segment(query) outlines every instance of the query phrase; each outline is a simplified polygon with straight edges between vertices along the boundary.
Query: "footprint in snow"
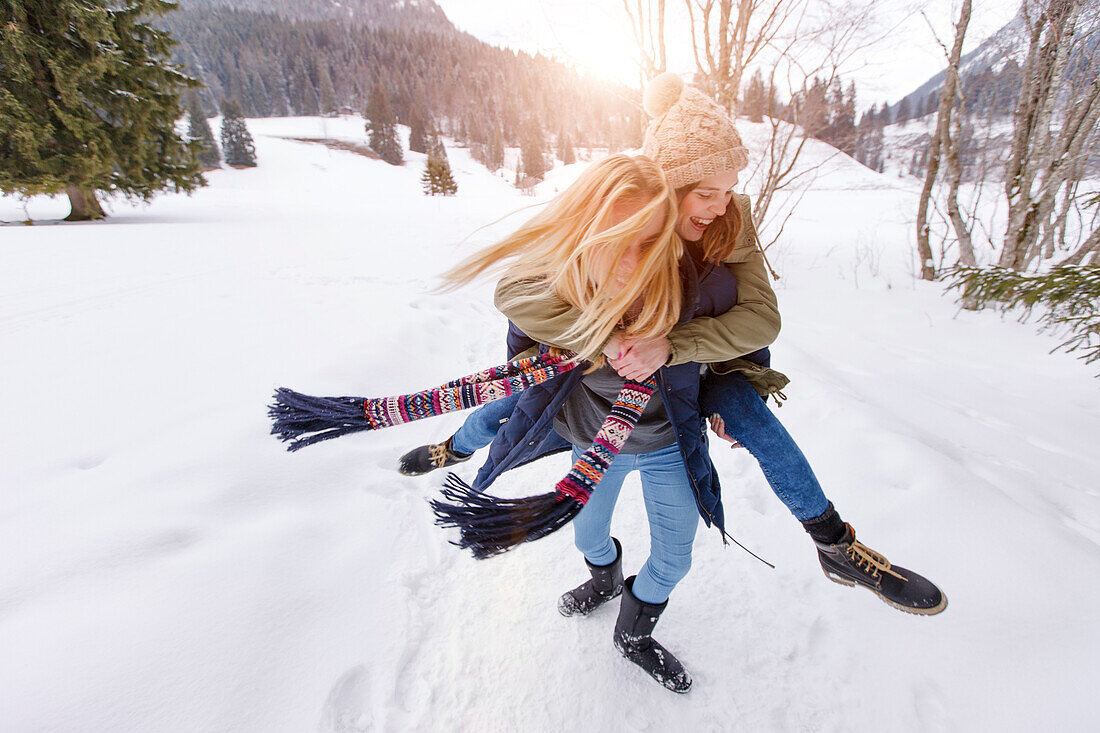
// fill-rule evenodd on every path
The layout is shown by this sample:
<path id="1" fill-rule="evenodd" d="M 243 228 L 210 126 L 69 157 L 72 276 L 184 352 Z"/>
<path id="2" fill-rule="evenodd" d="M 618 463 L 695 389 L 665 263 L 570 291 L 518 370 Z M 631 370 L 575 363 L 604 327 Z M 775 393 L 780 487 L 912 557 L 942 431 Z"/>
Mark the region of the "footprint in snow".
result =
<path id="1" fill-rule="evenodd" d="M 79 458 L 74 461 L 74 467 L 81 470 L 90 470 L 98 467 L 105 461 L 105 457 L 96 455 L 87 455 Z"/>
<path id="2" fill-rule="evenodd" d="M 1043 439 L 1034 437 L 1025 437 L 1025 440 L 1033 446 L 1042 450 L 1059 455 L 1068 456 L 1073 455 L 1071 452 L 1053 443 Z"/>
<path id="3" fill-rule="evenodd" d="M 931 730 L 946 731 L 955 729 L 945 709 L 942 690 L 937 683 L 929 679 L 926 679 L 916 685 L 913 702 L 916 716 L 924 730 Z"/>
<path id="4" fill-rule="evenodd" d="M 811 657 L 815 657 L 829 636 L 829 625 L 827 620 L 822 616 L 818 616 L 812 623 L 806 632 L 806 652 Z"/>
<path id="5" fill-rule="evenodd" d="M 365 665 L 356 665 L 341 675 L 334 685 L 325 701 L 318 729 L 319 733 L 363 733 L 374 729 L 368 712 L 369 680 Z"/>

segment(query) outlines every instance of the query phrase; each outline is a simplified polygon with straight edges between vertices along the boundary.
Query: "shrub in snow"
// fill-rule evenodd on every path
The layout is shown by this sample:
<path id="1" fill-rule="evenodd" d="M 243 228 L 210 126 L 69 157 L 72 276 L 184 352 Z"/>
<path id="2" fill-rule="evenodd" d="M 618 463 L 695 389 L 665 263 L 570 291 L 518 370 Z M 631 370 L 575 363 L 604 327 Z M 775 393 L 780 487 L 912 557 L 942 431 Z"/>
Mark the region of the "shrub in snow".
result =
<path id="1" fill-rule="evenodd" d="M 188 136 L 192 141 L 196 141 L 200 144 L 199 160 L 205 168 L 216 168 L 220 166 L 221 156 L 208 121 L 197 94 L 192 92 L 188 99 Z"/>
<path id="2" fill-rule="evenodd" d="M 433 154 L 428 157 L 422 177 L 423 188 L 425 195 L 454 195 L 457 191 L 457 184 L 454 180 L 450 166 L 446 158 Z"/>
<path id="3" fill-rule="evenodd" d="M 365 115 L 367 119 L 366 128 L 369 134 L 369 145 L 384 161 L 393 165 L 401 165 L 403 161 L 403 150 L 397 137 L 396 118 L 384 89 L 380 86 L 376 85 L 371 95 Z"/>
<path id="4" fill-rule="evenodd" d="M 221 141 L 226 163 L 231 166 L 238 167 L 253 167 L 257 166 L 253 139 L 242 116 L 239 104 L 235 101 L 222 101 L 223 117 L 221 129 Z"/>

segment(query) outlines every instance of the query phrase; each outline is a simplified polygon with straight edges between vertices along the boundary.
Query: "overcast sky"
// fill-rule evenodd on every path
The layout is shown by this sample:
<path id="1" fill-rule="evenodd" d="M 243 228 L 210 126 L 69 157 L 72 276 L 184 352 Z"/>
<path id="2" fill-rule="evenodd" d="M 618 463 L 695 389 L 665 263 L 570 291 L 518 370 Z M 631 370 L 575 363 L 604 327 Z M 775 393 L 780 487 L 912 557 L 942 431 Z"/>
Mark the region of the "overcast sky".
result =
<path id="1" fill-rule="evenodd" d="M 634 46 L 627 17 L 622 9 L 622 0 L 435 0 L 458 28 L 494 45 L 503 45 L 532 52 L 540 51 L 571 62 L 588 71 L 636 85 L 638 77 Z M 845 77 L 856 80 L 860 109 L 885 100 L 894 103 L 944 67 L 944 53 L 935 40 L 929 21 L 948 47 L 953 39 L 953 25 L 958 15 L 958 1 L 945 0 L 877 0 L 876 12 L 886 39 L 854 61 Z M 1019 4 L 1012 0 L 974 0 L 966 50 L 971 49 L 1010 20 Z M 695 70 L 686 22 L 672 21 L 668 34 L 669 70 L 686 73 Z M 670 11 L 682 12 L 683 4 L 678 0 L 667 0 Z M 922 7 L 928 20 L 914 11 Z"/>

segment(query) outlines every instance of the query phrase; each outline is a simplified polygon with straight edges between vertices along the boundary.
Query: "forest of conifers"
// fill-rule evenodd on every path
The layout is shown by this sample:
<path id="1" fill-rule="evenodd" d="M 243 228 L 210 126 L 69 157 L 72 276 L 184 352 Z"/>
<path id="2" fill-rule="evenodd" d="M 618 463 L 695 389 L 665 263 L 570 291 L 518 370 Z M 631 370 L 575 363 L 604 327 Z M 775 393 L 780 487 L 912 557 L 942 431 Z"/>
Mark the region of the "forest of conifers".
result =
<path id="1" fill-rule="evenodd" d="M 418 114 L 430 116 L 450 134 L 463 142 L 487 144 L 497 130 L 507 145 L 517 145 L 532 124 L 549 138 L 568 137 L 575 146 L 620 149 L 639 145 L 645 121 L 636 90 L 589 77 L 549 58 L 493 47 L 465 33 L 422 31 L 380 27 L 343 19 L 291 20 L 272 14 L 238 10 L 206 8 L 200 11 L 184 7 L 160 21 L 179 42 L 174 56 L 207 87 L 202 92 L 204 107 L 215 115 L 220 98 L 237 98 L 246 117 L 305 115 L 343 111 L 363 112 L 374 87 L 381 84 L 399 121 L 406 124 Z"/>

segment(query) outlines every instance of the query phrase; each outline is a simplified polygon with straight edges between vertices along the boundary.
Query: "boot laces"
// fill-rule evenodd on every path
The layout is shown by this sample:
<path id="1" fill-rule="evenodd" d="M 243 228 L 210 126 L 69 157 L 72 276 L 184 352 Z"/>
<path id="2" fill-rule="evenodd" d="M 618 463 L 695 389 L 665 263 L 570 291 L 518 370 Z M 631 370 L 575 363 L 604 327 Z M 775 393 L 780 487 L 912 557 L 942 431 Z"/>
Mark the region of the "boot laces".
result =
<path id="1" fill-rule="evenodd" d="M 449 453 L 448 442 L 438 444 L 432 444 L 428 446 L 429 454 L 429 458 L 433 466 L 440 468 L 444 467 Z"/>
<path id="2" fill-rule="evenodd" d="M 893 570 L 890 562 L 883 556 L 857 541 L 853 541 L 846 551 L 858 568 L 866 568 L 875 579 L 881 571 L 907 582 L 907 578 Z"/>

